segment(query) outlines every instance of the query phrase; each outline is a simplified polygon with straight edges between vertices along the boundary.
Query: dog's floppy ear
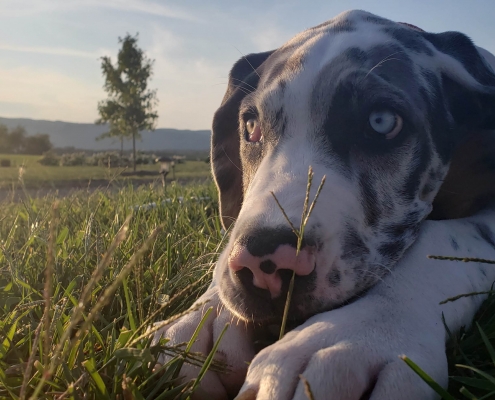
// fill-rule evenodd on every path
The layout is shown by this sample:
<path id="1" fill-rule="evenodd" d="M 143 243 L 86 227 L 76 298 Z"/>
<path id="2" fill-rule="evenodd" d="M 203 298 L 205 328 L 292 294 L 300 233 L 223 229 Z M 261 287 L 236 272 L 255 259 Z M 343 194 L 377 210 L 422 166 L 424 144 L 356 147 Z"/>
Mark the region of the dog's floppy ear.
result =
<path id="1" fill-rule="evenodd" d="M 441 53 L 442 88 L 445 102 L 453 123 L 445 134 L 455 135 L 454 142 L 444 139 L 451 144 L 451 161 L 449 171 L 435 199 L 431 219 L 449 219 L 467 217 L 495 202 L 495 57 L 483 49 L 477 48 L 466 35 L 456 32 L 447 32 L 439 34 L 424 34 L 427 38 Z"/>
<path id="2" fill-rule="evenodd" d="M 439 66 L 442 73 L 442 88 L 447 98 L 449 110 L 457 125 L 465 128 L 469 131 L 476 129 L 484 130 L 495 129 L 495 79 L 494 66 L 490 65 L 494 57 L 485 50 L 477 48 L 467 36 L 458 32 L 446 32 L 438 34 L 424 34 L 427 38 L 439 51 Z M 483 52 L 484 56 L 479 52 Z"/>
<path id="3" fill-rule="evenodd" d="M 240 158 L 239 114 L 240 103 L 245 96 L 255 90 L 260 78 L 258 69 L 261 65 L 274 51 L 247 55 L 236 62 L 230 72 L 228 86 L 220 107 L 216 112 L 213 119 L 211 146 L 211 157 L 212 171 L 219 194 L 220 213 L 223 226 L 226 230 L 237 217 L 240 211 L 243 199 L 242 176 L 242 168 Z"/>

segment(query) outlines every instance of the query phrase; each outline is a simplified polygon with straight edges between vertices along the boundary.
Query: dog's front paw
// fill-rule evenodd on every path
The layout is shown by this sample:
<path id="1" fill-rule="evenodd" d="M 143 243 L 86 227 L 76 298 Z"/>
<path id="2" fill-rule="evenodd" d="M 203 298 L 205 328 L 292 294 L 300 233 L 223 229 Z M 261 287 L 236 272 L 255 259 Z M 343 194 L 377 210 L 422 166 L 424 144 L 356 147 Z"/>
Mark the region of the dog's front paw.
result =
<path id="1" fill-rule="evenodd" d="M 425 400 L 438 398 L 435 394 L 398 356 L 405 354 L 417 363 L 438 382 L 445 386 L 447 382 L 447 367 L 442 330 L 434 327 L 430 333 L 426 321 L 413 321 L 414 316 L 394 314 L 392 307 L 379 307 L 383 303 L 365 304 L 367 299 L 363 299 L 343 308 L 315 316 L 274 344 L 266 348 L 256 356 L 250 365 L 246 380 L 237 399 L 278 400 L 305 400 L 309 398 L 306 392 L 309 386 L 315 400 L 358 400 L 362 399 L 379 400 Z"/>
<path id="2" fill-rule="evenodd" d="M 248 365 L 254 356 L 250 329 L 243 322 L 239 322 L 220 302 L 216 288 L 210 288 L 196 303 L 192 311 L 176 321 L 159 329 L 154 335 L 153 343 L 156 344 L 161 337 L 169 339 L 168 345 L 177 345 L 185 342 L 189 342 L 208 309 L 212 309 L 190 351 L 201 353 L 206 356 L 211 350 L 213 345 L 228 322 L 230 325 L 221 340 L 215 358 L 227 364 L 229 370 L 223 374 L 210 371 L 205 375 L 192 399 L 204 399 L 221 400 L 234 397 L 244 381 Z M 198 375 L 200 368 L 189 364 L 183 364 L 180 375 L 185 380 L 195 379 Z M 163 354 L 159 359 L 159 364 L 165 364 L 170 358 Z"/>

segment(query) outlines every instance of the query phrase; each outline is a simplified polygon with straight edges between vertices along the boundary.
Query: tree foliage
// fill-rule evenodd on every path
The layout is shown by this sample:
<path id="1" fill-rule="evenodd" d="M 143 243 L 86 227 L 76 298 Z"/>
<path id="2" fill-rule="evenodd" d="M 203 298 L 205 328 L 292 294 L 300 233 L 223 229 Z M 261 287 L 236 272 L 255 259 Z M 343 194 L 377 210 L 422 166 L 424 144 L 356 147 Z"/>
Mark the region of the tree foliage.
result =
<path id="1" fill-rule="evenodd" d="M 139 132 L 145 130 L 154 130 L 158 115 L 155 109 L 157 103 L 156 90 L 148 89 L 148 82 L 152 76 L 153 60 L 149 59 L 137 45 L 138 35 L 134 36 L 128 34 L 123 38 L 119 38 L 121 48 L 118 53 L 116 66 L 113 64 L 111 58 L 106 56 L 102 57 L 101 69 L 105 80 L 104 88 L 108 95 L 108 99 L 98 102 L 98 110 L 100 117 L 95 123 L 109 125 L 109 131 L 103 134 L 102 137 L 117 137 L 121 140 L 133 138 L 134 171 L 136 167 L 136 151 L 135 140 L 140 137 Z"/>
<path id="2" fill-rule="evenodd" d="M 49 150 L 53 147 L 48 134 L 42 134 L 38 133 L 32 136 L 28 136 L 24 127 L 19 126 L 10 130 L 4 125 L 0 125 L 0 153 L 9 154 L 25 154 L 40 155 Z"/>

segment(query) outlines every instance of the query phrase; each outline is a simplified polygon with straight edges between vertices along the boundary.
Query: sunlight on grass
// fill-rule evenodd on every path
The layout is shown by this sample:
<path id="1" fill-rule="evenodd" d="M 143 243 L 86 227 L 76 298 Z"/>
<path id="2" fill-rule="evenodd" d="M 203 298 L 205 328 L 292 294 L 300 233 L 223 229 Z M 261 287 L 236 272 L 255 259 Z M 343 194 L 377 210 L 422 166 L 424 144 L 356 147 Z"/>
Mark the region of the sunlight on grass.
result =
<path id="1" fill-rule="evenodd" d="M 187 343 L 172 346 L 164 339 L 152 346 L 150 337 L 152 323 L 163 320 L 168 324 L 183 315 L 209 284 L 213 267 L 225 241 L 218 216 L 216 194 L 213 184 L 182 186 L 171 184 L 165 190 L 148 185 L 136 189 L 131 185 L 91 193 L 80 191 L 60 199 L 51 194 L 40 198 L 26 197 L 19 202 L 2 201 L 0 209 L 0 398 L 27 399 L 35 397 L 42 399 L 71 399 L 82 398 L 187 399 L 208 370 L 225 371 L 228 367 L 214 360 L 214 350 L 207 356 L 189 351 L 202 325 Z M 495 295 L 491 294 L 477 316 L 478 325 L 451 338 L 448 354 L 451 376 L 449 394 L 453 398 L 488 398 L 495 395 L 494 379 Z M 179 381 L 184 362 L 198 366 L 198 377 L 190 381 Z M 164 366 L 153 370 L 160 352 L 171 356 Z M 155 204 L 155 207 L 135 208 L 139 204 Z M 309 399 L 313 396 L 308 383 L 305 390 Z"/>
<path id="2" fill-rule="evenodd" d="M 109 168 L 102 166 L 46 166 L 42 165 L 37 162 L 42 156 L 16 155 L 0 155 L 0 159 L 4 158 L 11 160 L 11 167 L 4 167 L 0 168 L 0 189 L 9 189 L 18 185 L 19 171 L 21 167 L 23 171 L 22 181 L 26 188 L 31 188 L 35 189 L 44 188 L 57 188 L 74 186 L 79 187 L 87 187 L 90 181 L 119 181 L 124 182 L 129 181 L 129 178 L 121 174 L 130 172 L 133 168 Z M 177 179 L 204 179 L 210 177 L 210 165 L 203 161 L 195 161 L 191 160 L 181 164 L 177 164 L 175 170 L 175 175 Z M 156 174 L 155 176 L 151 175 L 135 176 L 131 177 L 134 181 L 144 180 L 148 181 L 159 180 L 159 166 L 155 164 L 150 165 L 139 165 L 138 170 Z M 171 175 L 167 178 L 170 182 Z"/>

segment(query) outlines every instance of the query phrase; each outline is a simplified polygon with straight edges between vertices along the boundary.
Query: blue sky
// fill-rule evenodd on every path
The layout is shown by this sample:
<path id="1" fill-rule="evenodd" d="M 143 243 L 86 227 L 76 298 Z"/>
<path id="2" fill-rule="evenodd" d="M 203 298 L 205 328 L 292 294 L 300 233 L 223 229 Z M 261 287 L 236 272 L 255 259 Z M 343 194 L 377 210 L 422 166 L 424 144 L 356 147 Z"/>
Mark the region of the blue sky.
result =
<path id="1" fill-rule="evenodd" d="M 126 0 L 0 0 L 0 116 L 80 122 L 93 122 L 97 118 L 96 103 L 105 97 L 99 59 L 101 55 L 110 55 L 114 60 L 118 49 L 117 37 L 139 32 L 139 44 L 155 62 L 154 76 L 150 87 L 158 89 L 159 107 L 159 127 L 171 127 L 184 129 L 206 129 L 210 127 L 213 113 L 218 106 L 225 90 L 229 68 L 243 54 L 276 48 L 297 33 L 333 17 L 343 11 L 355 8 L 363 9 L 393 20 L 412 23 L 428 31 L 436 32 L 456 30 L 466 33 L 479 45 L 495 53 L 495 2 L 491 0 L 410 0 L 287 1 L 187 0 L 178 1 Z"/>

